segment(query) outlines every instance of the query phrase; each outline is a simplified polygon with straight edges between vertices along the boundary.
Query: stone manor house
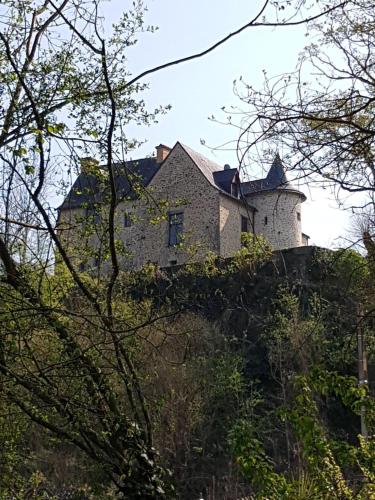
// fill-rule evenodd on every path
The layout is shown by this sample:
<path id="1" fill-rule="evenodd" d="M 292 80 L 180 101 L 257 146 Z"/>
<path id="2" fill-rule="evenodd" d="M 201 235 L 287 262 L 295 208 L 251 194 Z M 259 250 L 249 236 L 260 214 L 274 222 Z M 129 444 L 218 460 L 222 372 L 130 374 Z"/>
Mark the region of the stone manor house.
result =
<path id="1" fill-rule="evenodd" d="M 115 165 L 117 194 L 119 201 L 116 213 L 116 237 L 122 244 L 121 267 L 126 268 L 138 268 L 149 261 L 164 267 L 202 260 L 210 250 L 222 258 L 231 256 L 241 248 L 241 231 L 264 235 L 275 250 L 308 245 L 308 237 L 301 232 L 301 205 L 306 196 L 288 182 L 280 157 L 276 156 L 265 178 L 241 183 L 238 169 L 218 165 L 178 141 L 172 149 L 161 144 L 156 149 L 156 156 Z M 106 214 L 108 186 L 104 169 L 94 159 L 84 159 L 81 163 L 81 172 L 59 209 L 58 226 L 61 238 L 70 245 L 70 253 L 82 270 L 91 267 L 105 266 Z M 84 231 L 87 221 L 91 221 L 92 232 Z"/>

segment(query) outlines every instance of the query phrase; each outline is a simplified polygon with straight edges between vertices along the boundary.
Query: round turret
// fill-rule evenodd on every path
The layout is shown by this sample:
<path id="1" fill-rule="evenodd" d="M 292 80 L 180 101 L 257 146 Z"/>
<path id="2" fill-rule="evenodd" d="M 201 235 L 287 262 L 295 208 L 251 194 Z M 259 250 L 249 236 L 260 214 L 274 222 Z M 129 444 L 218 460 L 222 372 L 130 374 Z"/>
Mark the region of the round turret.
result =
<path id="1" fill-rule="evenodd" d="M 277 155 L 266 178 L 261 180 L 244 183 L 246 190 L 244 193 L 249 204 L 256 209 L 254 221 L 254 228 L 255 234 L 261 234 L 265 236 L 275 250 L 303 246 L 305 243 L 302 233 L 301 222 L 301 203 L 306 200 L 306 196 L 288 183 L 280 157 Z"/>

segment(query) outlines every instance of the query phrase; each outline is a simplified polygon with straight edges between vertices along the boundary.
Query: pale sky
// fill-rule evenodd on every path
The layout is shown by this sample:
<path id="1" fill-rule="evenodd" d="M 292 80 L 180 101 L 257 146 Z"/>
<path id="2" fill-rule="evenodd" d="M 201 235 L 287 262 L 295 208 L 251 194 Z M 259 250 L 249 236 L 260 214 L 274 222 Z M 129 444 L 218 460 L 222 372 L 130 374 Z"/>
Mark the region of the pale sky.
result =
<path id="1" fill-rule="evenodd" d="M 203 58 L 166 69 L 145 78 L 144 82 L 150 83 L 150 89 L 144 93 L 144 99 L 151 108 L 163 104 L 171 104 L 173 109 L 159 119 L 159 123 L 146 128 L 129 127 L 127 134 L 148 140 L 147 144 L 133 154 L 132 158 L 139 158 L 151 154 L 155 146 L 161 143 L 171 146 L 180 141 L 220 164 L 228 163 L 233 167 L 238 165 L 235 147 L 238 131 L 234 128 L 214 123 L 207 118 L 213 115 L 219 119 L 226 119 L 220 108 L 242 105 L 233 94 L 233 81 L 241 76 L 254 87 L 262 85 L 264 69 L 271 76 L 293 70 L 297 61 L 298 53 L 307 42 L 304 28 L 259 28 L 247 30 Z M 151 67 L 201 51 L 250 20 L 263 2 L 256 0 L 147 0 L 146 23 L 160 27 L 155 34 L 139 34 L 139 43 L 128 51 L 129 70 L 135 75 Z M 349 214 L 336 208 L 329 191 L 309 190 L 304 186 L 303 190 L 308 197 L 303 206 L 303 231 L 311 237 L 311 243 L 327 247 L 336 247 L 340 236 L 345 235 L 350 226 Z M 121 0 L 110 0 L 105 6 L 106 21 L 115 21 L 128 2 Z M 210 150 L 228 142 L 232 143 L 224 151 Z M 257 166 L 254 164 L 252 175 L 257 175 Z M 206 145 L 200 144 L 203 138 Z"/>

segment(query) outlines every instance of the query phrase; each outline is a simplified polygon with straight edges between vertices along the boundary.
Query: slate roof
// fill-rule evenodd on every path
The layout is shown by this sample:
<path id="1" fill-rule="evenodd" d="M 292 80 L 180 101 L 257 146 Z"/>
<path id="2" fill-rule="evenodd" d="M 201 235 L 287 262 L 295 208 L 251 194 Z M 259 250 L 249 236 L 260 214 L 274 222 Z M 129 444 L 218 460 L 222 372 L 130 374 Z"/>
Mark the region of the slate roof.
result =
<path id="1" fill-rule="evenodd" d="M 231 185 L 238 173 L 238 168 L 227 169 L 223 169 L 223 166 L 216 163 L 210 160 L 201 154 L 183 144 L 179 143 L 183 149 L 184 149 L 212 186 L 235 199 L 239 199 L 231 194 Z"/>
<path id="2" fill-rule="evenodd" d="M 283 190 L 295 192 L 301 194 L 302 197 L 306 198 L 305 195 L 292 185 L 289 182 L 286 175 L 285 170 L 280 157 L 277 153 L 266 178 L 252 181 L 245 182 L 241 183 L 242 194 L 245 196 L 265 191 Z"/>
<path id="3" fill-rule="evenodd" d="M 235 180 L 235 178 L 238 173 L 238 169 L 236 168 L 232 168 L 230 169 L 222 170 L 215 172 L 214 173 L 214 180 L 216 185 L 222 189 L 227 192 L 231 192 L 231 185 Z"/>
<path id="4" fill-rule="evenodd" d="M 223 171 L 223 167 L 220 165 L 210 160 L 201 154 L 195 151 L 189 147 L 181 143 L 179 143 L 193 161 L 198 167 L 202 173 L 210 183 L 212 185 L 217 188 L 222 189 L 216 183 L 214 173 L 216 172 Z"/>
<path id="5" fill-rule="evenodd" d="M 147 186 L 152 178 L 160 167 L 155 158 L 146 158 L 142 159 L 115 164 L 114 167 L 117 187 L 119 196 L 128 196 L 134 199 L 135 195 L 131 187 L 132 181 Z M 104 201 L 109 189 L 108 183 L 97 178 L 96 176 L 80 173 L 63 203 L 58 209 L 67 209 L 76 208 L 86 204 L 90 205 Z M 100 167 L 105 174 L 105 167 Z"/>
<path id="6" fill-rule="evenodd" d="M 157 163 L 156 158 L 151 157 L 115 164 L 116 183 L 119 196 L 133 198 L 137 197 L 131 186 L 132 178 L 146 187 L 163 163 Z M 89 206 L 104 201 L 109 189 L 108 183 L 92 175 L 80 173 L 70 191 L 59 210 L 75 208 L 85 205 Z M 238 177 L 238 168 L 225 169 L 220 165 L 208 159 L 203 155 L 180 143 L 175 143 L 182 147 L 212 186 L 235 199 L 239 199 L 231 195 L 231 187 Z M 304 196 L 288 182 L 280 157 L 276 155 L 266 178 L 258 180 L 241 183 L 239 191 L 244 196 L 264 191 L 278 190 L 282 189 L 297 192 Z M 101 167 L 103 174 L 105 180 L 105 167 Z"/>

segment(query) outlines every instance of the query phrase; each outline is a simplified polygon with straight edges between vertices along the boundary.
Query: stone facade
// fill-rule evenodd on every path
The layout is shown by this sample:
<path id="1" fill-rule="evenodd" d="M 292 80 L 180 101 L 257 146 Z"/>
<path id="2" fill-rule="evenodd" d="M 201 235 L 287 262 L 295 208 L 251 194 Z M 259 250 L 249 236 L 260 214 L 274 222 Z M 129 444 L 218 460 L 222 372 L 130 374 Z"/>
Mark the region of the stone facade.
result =
<path id="1" fill-rule="evenodd" d="M 239 201 L 220 193 L 220 248 L 218 253 L 223 258 L 233 256 L 234 253 L 240 249 L 242 222 L 242 218 L 247 219 L 248 232 L 253 232 L 254 216 L 254 210 L 245 203 L 244 200 Z"/>
<path id="2" fill-rule="evenodd" d="M 280 159 L 276 158 L 266 179 L 244 183 L 240 182 L 238 171 L 227 166 L 223 168 L 178 142 L 172 150 L 160 144 L 157 149 L 157 157 L 139 160 L 116 166 L 120 201 L 116 214 L 116 239 L 121 242 L 120 263 L 122 268 L 138 268 L 150 261 L 164 267 L 202 260 L 210 251 L 224 258 L 232 256 L 241 248 L 241 232 L 246 231 L 264 235 L 276 250 L 301 246 L 305 243 L 301 231 L 301 204 L 305 196 L 287 183 Z M 82 172 L 59 211 L 60 238 L 68 245 L 70 254 L 75 256 L 81 268 L 87 266 L 95 268 L 99 263 L 103 271 L 108 265 L 105 224 L 107 219 L 106 186 L 89 173 Z M 135 170 L 139 184 L 136 190 L 129 180 L 129 170 L 133 176 Z M 91 232 L 85 232 L 85 214 L 92 214 L 86 218 L 92 223 Z"/>
<path id="3" fill-rule="evenodd" d="M 301 213 L 301 193 L 286 190 L 284 191 L 270 191 L 252 195 L 249 198 L 249 203 L 257 209 L 254 228 L 255 234 L 263 234 L 275 249 L 284 249 L 302 246 Z"/>
<path id="4" fill-rule="evenodd" d="M 156 262 L 162 267 L 178 264 L 183 264 L 190 260 L 201 260 L 208 251 L 219 253 L 220 248 L 219 225 L 219 203 L 220 195 L 217 189 L 210 185 L 205 177 L 179 143 L 172 151 L 163 165 L 156 173 L 148 186 L 151 197 L 139 200 L 133 207 L 135 218 L 134 224 L 130 227 L 122 229 L 119 235 L 120 239 L 124 242 L 131 255 L 129 262 L 130 267 L 139 267 L 147 262 Z M 169 245 L 169 215 L 183 213 L 183 240 L 180 245 Z M 119 206 L 119 213 L 128 211 L 128 203 L 124 203 Z M 161 204 L 160 209 L 153 200 Z M 159 216 L 161 220 L 155 221 Z"/>

